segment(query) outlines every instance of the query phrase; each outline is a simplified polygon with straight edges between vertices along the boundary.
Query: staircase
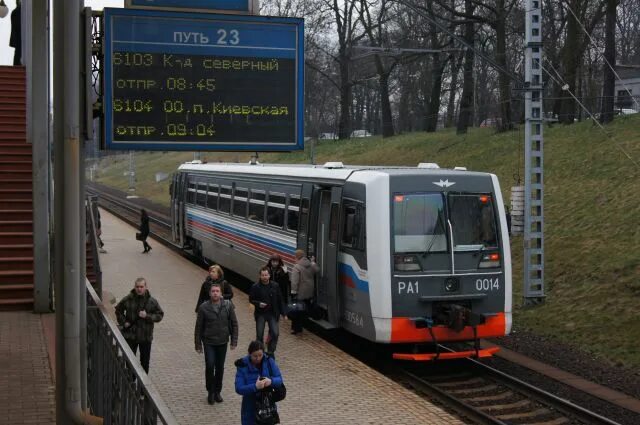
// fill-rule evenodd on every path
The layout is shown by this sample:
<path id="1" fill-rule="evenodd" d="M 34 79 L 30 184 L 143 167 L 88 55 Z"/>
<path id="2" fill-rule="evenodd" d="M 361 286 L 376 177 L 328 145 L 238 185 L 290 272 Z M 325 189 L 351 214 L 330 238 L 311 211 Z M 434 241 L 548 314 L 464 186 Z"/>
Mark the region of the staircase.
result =
<path id="1" fill-rule="evenodd" d="M 32 184 L 32 149 L 26 138 L 26 91 L 25 68 L 20 66 L 0 66 L 0 311 L 13 310 L 33 310 L 33 237 Z"/>

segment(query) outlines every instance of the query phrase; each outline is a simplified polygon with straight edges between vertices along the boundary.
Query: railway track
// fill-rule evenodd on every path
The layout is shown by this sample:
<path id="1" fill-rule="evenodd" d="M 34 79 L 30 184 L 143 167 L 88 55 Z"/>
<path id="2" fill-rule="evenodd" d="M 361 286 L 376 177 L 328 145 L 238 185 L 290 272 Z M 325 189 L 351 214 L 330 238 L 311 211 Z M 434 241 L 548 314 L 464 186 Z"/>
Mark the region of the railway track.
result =
<path id="1" fill-rule="evenodd" d="M 422 368 L 400 369 L 397 379 L 415 390 L 436 399 L 455 410 L 461 415 L 481 424 L 519 424 L 542 425 L 587 424 L 608 424 L 613 425 L 618 423 L 587 409 L 473 359 L 466 359 L 456 364 L 455 369 L 435 372 L 430 368 Z"/>
<path id="2" fill-rule="evenodd" d="M 539 425 L 603 424 L 616 425 L 617 423 L 598 414 L 473 359 L 458 362 L 461 366 L 455 370 L 437 371 L 430 367 L 396 368 L 392 374 L 394 379 L 415 390 L 439 401 L 462 416 L 480 424 Z M 87 187 L 88 194 L 98 196 L 99 205 L 129 224 L 137 226 L 139 221 L 139 212 L 142 205 L 102 191 L 94 187 Z M 202 261 L 185 252 L 181 247 L 172 242 L 170 218 L 163 214 L 148 209 L 151 235 L 162 243 L 184 254 L 195 262 Z"/>

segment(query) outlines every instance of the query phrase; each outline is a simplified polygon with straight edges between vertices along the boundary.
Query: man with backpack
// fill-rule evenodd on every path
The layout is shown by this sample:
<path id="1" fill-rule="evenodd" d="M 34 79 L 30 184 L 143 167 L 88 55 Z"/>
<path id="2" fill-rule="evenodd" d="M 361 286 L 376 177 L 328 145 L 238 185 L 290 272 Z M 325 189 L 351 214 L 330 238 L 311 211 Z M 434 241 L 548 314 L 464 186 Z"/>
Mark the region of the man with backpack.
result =
<path id="1" fill-rule="evenodd" d="M 201 353 L 204 349 L 205 359 L 205 381 L 208 394 L 207 400 L 209 404 L 219 403 L 223 401 L 221 394 L 224 370 L 224 366 L 227 350 L 227 345 L 231 340 L 231 350 L 235 349 L 238 341 L 238 323 L 235 312 L 234 305 L 228 300 L 223 299 L 221 286 L 215 282 L 210 289 L 210 299 L 199 306 L 194 335 L 196 352 Z"/>

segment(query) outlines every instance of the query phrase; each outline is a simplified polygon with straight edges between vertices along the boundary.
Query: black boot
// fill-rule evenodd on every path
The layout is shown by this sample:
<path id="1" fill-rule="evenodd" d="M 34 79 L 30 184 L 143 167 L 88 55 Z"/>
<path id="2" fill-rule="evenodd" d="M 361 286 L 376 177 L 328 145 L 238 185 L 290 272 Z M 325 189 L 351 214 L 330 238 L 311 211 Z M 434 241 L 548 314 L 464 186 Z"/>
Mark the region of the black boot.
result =
<path id="1" fill-rule="evenodd" d="M 220 393 L 218 391 L 216 394 L 215 392 L 214 398 L 215 402 L 221 403 L 222 401 L 223 403 L 223 398 L 222 398 Z"/>
<path id="2" fill-rule="evenodd" d="M 210 405 L 213 405 L 214 403 L 214 394 L 213 392 L 209 392 L 208 395 L 207 400 Z"/>

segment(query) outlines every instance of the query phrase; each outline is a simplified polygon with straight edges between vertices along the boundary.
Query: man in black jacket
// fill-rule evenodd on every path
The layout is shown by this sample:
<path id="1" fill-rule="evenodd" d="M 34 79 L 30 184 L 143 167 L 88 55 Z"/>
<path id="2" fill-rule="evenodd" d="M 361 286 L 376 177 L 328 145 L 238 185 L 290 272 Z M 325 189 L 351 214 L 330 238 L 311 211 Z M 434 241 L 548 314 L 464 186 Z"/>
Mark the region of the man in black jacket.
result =
<path id="1" fill-rule="evenodd" d="M 260 269 L 260 278 L 258 282 L 252 285 L 249 296 L 249 301 L 255 306 L 254 317 L 256 321 L 256 339 L 263 342 L 265 324 L 269 323 L 269 333 L 268 352 L 273 356 L 277 346 L 279 331 L 279 316 L 285 317 L 285 307 L 281 292 L 277 283 L 271 280 L 268 267 L 265 266 Z"/>
<path id="2" fill-rule="evenodd" d="M 153 337 L 154 323 L 161 321 L 163 317 L 164 313 L 156 299 L 151 296 L 147 288 L 147 284 L 145 278 L 139 277 L 135 282 L 134 287 L 129 294 L 120 301 L 116 306 L 115 311 L 122 333 L 134 354 L 136 354 L 137 348 L 140 347 L 140 361 L 145 371 L 148 375 L 149 368 L 151 347 Z"/>
<path id="3" fill-rule="evenodd" d="M 238 338 L 238 324 L 233 303 L 222 298 L 222 292 L 220 284 L 214 283 L 210 289 L 210 300 L 203 303 L 199 306 L 194 335 L 195 341 L 195 348 L 198 353 L 202 353 L 204 345 L 205 361 L 205 381 L 208 394 L 207 403 L 222 402 L 221 392 L 227 348 L 227 344 L 231 338 L 231 349 L 236 349 Z"/>

